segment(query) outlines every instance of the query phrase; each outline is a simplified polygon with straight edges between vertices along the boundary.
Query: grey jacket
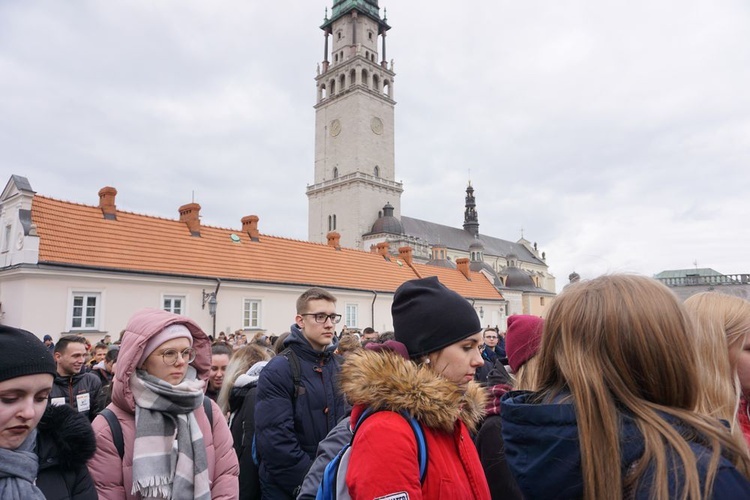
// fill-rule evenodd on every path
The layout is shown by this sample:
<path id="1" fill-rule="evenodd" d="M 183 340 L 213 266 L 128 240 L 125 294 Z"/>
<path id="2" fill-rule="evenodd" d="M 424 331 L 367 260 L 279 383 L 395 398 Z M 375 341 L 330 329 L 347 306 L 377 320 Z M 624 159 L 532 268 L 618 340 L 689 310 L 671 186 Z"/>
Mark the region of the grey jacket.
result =
<path id="1" fill-rule="evenodd" d="M 319 444 L 317 450 L 316 457 L 305 477 L 296 500 L 314 500 L 317 494 L 318 488 L 321 483 L 325 469 L 329 463 L 352 438 L 352 431 L 350 425 L 350 416 L 343 417 L 340 421 Z"/>

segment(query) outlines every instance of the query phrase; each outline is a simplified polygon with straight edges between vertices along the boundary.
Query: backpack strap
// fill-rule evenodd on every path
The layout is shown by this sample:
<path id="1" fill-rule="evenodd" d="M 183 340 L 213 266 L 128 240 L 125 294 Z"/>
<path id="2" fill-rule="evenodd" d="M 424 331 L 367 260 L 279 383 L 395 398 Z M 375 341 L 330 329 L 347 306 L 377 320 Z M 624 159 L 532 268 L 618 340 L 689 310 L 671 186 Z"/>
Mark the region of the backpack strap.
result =
<path id="1" fill-rule="evenodd" d="M 208 419 L 209 425 L 212 430 L 213 426 L 213 414 L 211 402 L 210 398 L 204 395 L 203 402 L 203 407 L 206 415 Z"/>
<path id="2" fill-rule="evenodd" d="M 293 392 L 292 401 L 293 408 L 296 406 L 296 400 L 299 394 L 301 385 L 301 369 L 299 360 L 297 355 L 290 347 L 286 347 L 280 354 L 288 360 L 292 374 L 294 388 Z"/>
<path id="3" fill-rule="evenodd" d="M 118 452 L 120 459 L 122 460 L 124 453 L 124 443 L 121 425 L 114 412 L 108 408 L 104 408 L 100 413 L 106 420 L 110 428 L 112 434 L 113 442 Z"/>

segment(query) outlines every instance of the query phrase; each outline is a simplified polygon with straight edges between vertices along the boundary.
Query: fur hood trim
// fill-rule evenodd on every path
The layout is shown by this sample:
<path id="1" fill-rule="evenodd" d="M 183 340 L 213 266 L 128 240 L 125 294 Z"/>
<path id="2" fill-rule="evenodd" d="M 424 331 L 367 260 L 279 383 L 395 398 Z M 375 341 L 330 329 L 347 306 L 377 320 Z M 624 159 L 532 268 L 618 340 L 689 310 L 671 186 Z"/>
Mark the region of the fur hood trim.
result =
<path id="1" fill-rule="evenodd" d="M 465 392 L 459 386 L 436 373 L 426 366 L 420 366 L 392 352 L 375 352 L 367 350 L 360 350 L 349 355 L 342 367 L 340 378 L 341 389 L 351 404 L 368 406 L 376 410 L 400 411 L 405 410 L 427 427 L 452 433 L 457 420 L 462 420 L 471 433 L 475 431 L 484 414 L 486 399 L 485 391 L 478 383 L 470 382 Z"/>

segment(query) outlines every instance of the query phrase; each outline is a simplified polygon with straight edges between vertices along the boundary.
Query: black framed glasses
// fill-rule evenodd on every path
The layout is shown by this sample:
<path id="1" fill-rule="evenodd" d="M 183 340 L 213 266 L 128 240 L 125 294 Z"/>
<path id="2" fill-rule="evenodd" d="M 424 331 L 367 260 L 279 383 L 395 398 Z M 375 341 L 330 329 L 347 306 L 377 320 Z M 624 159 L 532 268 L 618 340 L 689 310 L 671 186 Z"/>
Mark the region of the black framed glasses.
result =
<path id="1" fill-rule="evenodd" d="M 343 315 L 339 314 L 313 313 L 307 313 L 299 315 L 303 316 L 313 316 L 316 323 L 325 323 L 328 319 L 334 324 L 339 323 Z"/>
<path id="2" fill-rule="evenodd" d="M 190 363 L 195 360 L 196 356 L 196 351 L 192 348 L 188 348 L 180 352 L 175 349 L 168 349 L 161 353 L 162 358 L 164 363 L 169 366 L 175 365 L 178 361 L 178 357 L 181 357 L 186 363 Z"/>

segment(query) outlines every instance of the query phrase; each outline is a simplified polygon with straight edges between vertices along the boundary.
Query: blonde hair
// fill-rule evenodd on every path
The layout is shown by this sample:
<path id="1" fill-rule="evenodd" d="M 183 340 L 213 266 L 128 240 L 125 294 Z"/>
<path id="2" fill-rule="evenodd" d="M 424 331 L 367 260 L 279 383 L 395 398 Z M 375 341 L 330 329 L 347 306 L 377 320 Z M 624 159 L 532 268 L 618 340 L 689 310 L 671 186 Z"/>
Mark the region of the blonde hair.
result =
<path id="1" fill-rule="evenodd" d="M 518 369 L 514 374 L 513 390 L 521 390 L 536 391 L 538 387 L 539 361 L 539 356 L 535 354 L 522 365 Z"/>
<path id="2" fill-rule="evenodd" d="M 257 344 L 248 344 L 236 350 L 231 358 L 227 368 L 221 390 L 217 399 L 217 403 L 225 416 L 229 411 L 229 398 L 235 382 L 239 376 L 246 372 L 252 366 L 258 362 L 267 360 L 273 357 L 271 350 Z"/>
<path id="3" fill-rule="evenodd" d="M 745 443 L 737 418 L 737 411 L 742 391 L 737 375 L 737 363 L 750 329 L 750 302 L 738 297 L 712 292 L 704 292 L 692 296 L 685 301 L 684 305 L 694 324 L 696 335 L 697 366 L 700 373 L 700 385 L 698 411 L 732 423 L 731 428 L 741 443 Z"/>
<path id="4" fill-rule="evenodd" d="M 698 371 L 691 324 L 683 309 L 669 289 L 652 278 L 628 275 L 611 275 L 570 285 L 552 304 L 546 320 L 539 356 L 538 397 L 541 401 L 550 402 L 568 393 L 574 404 L 577 418 L 584 495 L 585 499 L 622 498 L 625 491 L 634 491 L 646 470 L 653 471 L 650 497 L 661 500 L 669 499 L 669 483 L 676 466 L 682 479 L 678 499 L 710 497 L 722 452 L 747 478 L 750 464 L 745 452 L 718 421 L 694 412 L 698 402 Z M 632 418 L 644 438 L 644 455 L 631 468 L 623 479 L 621 461 L 619 424 L 622 411 Z M 711 451 L 703 492 L 695 455 L 687 439 L 698 441 Z M 693 431 L 687 437 L 664 418 L 664 414 L 676 418 Z M 612 484 L 623 486 L 619 491 L 613 491 Z"/>

